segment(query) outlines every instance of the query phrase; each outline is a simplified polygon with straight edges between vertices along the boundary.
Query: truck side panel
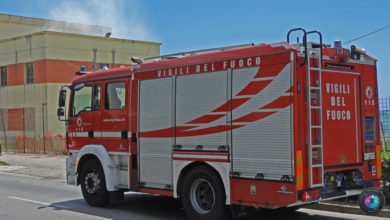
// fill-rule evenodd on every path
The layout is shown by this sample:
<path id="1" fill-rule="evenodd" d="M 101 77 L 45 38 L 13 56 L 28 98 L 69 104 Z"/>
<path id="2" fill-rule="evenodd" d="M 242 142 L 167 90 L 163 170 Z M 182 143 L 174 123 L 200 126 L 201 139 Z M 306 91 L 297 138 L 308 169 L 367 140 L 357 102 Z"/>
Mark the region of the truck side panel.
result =
<path id="1" fill-rule="evenodd" d="M 176 82 L 176 117 L 175 121 L 176 131 L 176 145 L 180 145 L 182 149 L 190 149 L 194 150 L 196 146 L 202 146 L 203 150 L 209 149 L 212 150 L 216 150 L 220 146 L 228 146 L 228 141 L 227 137 L 228 131 L 216 132 L 214 130 L 218 129 L 218 126 L 226 126 L 228 118 L 226 112 L 219 112 L 214 110 L 218 107 L 222 105 L 228 101 L 228 71 L 219 72 L 187 76 L 177 77 Z M 196 126 L 192 133 L 190 128 L 188 127 Z"/>
<path id="2" fill-rule="evenodd" d="M 156 137 L 150 138 L 141 136 L 139 139 L 139 179 L 140 185 L 155 188 L 161 188 L 163 189 L 172 186 L 172 162 L 173 128 L 172 112 L 174 107 L 172 102 L 173 90 L 173 82 L 172 78 L 164 78 L 160 79 L 140 81 L 139 88 L 139 130 L 144 131 L 157 130 L 167 128 L 172 128 L 164 131 L 169 134 L 164 137 Z"/>
<path id="3" fill-rule="evenodd" d="M 291 90 L 292 82 L 292 73 L 291 62 L 280 65 L 280 71 L 275 71 L 272 76 L 257 74 L 260 68 L 254 68 L 238 70 L 233 70 L 233 94 L 238 94 L 232 99 L 244 97 L 250 97 L 250 100 L 244 105 L 232 110 L 233 120 L 233 125 L 238 124 L 247 124 L 243 128 L 233 130 L 233 154 L 233 171 L 239 173 L 240 177 L 255 178 L 258 174 L 267 179 L 280 180 L 283 176 L 287 176 L 292 179 L 294 174 L 293 157 L 293 110 L 292 106 L 293 98 Z M 248 80 L 252 83 L 257 83 L 257 85 L 262 91 L 254 93 L 250 92 L 245 93 L 240 91 Z"/>

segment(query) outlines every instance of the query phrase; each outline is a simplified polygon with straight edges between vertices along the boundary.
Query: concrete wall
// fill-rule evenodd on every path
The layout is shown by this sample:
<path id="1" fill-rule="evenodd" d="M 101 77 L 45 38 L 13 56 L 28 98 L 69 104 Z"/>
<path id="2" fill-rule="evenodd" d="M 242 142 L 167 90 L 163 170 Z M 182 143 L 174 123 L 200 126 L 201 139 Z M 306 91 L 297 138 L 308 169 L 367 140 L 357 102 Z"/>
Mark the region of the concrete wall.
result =
<path id="1" fill-rule="evenodd" d="M 144 59 L 145 57 L 158 56 L 160 53 L 160 43 L 137 41 L 82 35 L 52 32 L 41 32 L 30 35 L 10 39 L 0 40 L 0 66 L 10 64 L 30 62 L 31 61 L 45 59 L 76 61 L 85 61 L 92 62 L 94 57 L 94 50 L 96 47 L 96 62 L 101 63 L 106 63 L 111 64 L 113 60 L 113 52 L 115 57 L 115 63 L 124 64 L 131 64 L 130 58 L 135 56 Z"/>
<path id="2" fill-rule="evenodd" d="M 144 59 L 145 57 L 156 56 L 160 55 L 160 44 L 151 42 L 137 41 L 119 39 L 111 38 L 97 37 L 82 35 L 64 34 L 52 32 L 46 33 L 47 59 L 54 59 L 68 60 L 81 61 L 87 61 L 92 62 L 94 57 L 93 49 L 96 48 L 96 62 L 101 63 L 112 63 L 113 59 L 113 52 L 115 57 L 115 63 L 126 64 L 130 64 L 130 58 L 135 56 Z"/>
<path id="3" fill-rule="evenodd" d="M 10 64 L 29 62 L 35 60 L 46 59 L 46 45 L 45 41 L 46 37 L 42 32 L 42 34 L 38 34 L 25 36 L 12 39 L 0 40 L 0 65 L 2 66 Z"/>

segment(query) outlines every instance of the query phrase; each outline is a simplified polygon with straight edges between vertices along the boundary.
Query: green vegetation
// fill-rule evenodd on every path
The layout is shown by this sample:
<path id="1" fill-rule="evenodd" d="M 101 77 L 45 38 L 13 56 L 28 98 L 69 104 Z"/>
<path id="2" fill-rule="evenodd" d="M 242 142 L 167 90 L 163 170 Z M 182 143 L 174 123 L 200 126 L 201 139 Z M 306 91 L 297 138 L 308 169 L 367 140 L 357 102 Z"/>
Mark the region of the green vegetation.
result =
<path id="1" fill-rule="evenodd" d="M 3 161 L 0 161 L 0 166 L 4 166 L 9 165 L 9 164 Z"/>
<path id="2" fill-rule="evenodd" d="M 390 199 L 390 186 L 387 184 L 390 180 L 390 152 L 388 151 L 386 152 L 382 152 L 382 175 L 385 181 L 385 185 L 383 189 L 384 191 L 385 196 L 386 194 L 387 199 Z"/>
<path id="3" fill-rule="evenodd" d="M 389 180 L 390 180 L 390 153 L 389 151 L 387 152 L 382 152 L 382 173 L 383 177 Z"/>
<path id="4" fill-rule="evenodd" d="M 383 151 L 382 154 L 382 159 L 386 158 L 390 158 L 390 151 L 386 151 L 388 152 Z"/>

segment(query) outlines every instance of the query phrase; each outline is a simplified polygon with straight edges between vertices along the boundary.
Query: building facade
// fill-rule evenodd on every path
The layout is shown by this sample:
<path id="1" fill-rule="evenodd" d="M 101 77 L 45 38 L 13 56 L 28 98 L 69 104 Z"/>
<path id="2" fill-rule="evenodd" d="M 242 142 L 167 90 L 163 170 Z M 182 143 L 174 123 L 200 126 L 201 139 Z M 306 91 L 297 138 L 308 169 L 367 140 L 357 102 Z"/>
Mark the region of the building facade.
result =
<path id="1" fill-rule="evenodd" d="M 0 14 L 0 69 L 0 142 L 5 150 L 11 152 L 40 153 L 60 153 L 64 151 L 65 141 L 64 137 L 65 123 L 58 121 L 56 114 L 58 94 L 61 85 L 68 84 L 73 80 L 81 66 L 86 66 L 89 71 L 97 70 L 106 67 L 110 68 L 131 65 L 131 57 L 143 58 L 160 55 L 160 43 L 124 39 L 110 38 L 110 28 L 97 26 L 54 21 L 10 15 Z"/>

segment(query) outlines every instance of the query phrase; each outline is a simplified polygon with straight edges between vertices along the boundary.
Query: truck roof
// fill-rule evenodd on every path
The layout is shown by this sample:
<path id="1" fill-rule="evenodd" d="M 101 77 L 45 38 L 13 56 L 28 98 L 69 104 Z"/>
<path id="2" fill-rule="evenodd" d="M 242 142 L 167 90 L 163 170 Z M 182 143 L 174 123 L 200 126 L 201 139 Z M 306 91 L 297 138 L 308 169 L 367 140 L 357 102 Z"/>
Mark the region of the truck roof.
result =
<path id="1" fill-rule="evenodd" d="M 217 61 L 243 57 L 275 53 L 280 53 L 295 50 L 295 47 L 291 46 L 286 42 L 277 42 L 279 43 L 265 44 L 254 44 L 253 46 L 249 46 L 238 48 L 229 49 L 221 51 L 214 51 L 197 54 L 190 55 L 178 58 L 165 59 L 149 62 L 142 63 L 142 64 L 125 67 L 117 68 L 106 70 L 102 70 L 94 72 L 89 72 L 80 76 L 75 79 L 73 83 L 76 83 L 90 81 L 106 79 L 120 78 L 130 76 L 137 73 L 151 70 L 168 68 L 175 67 L 181 67 L 179 66 L 198 64 Z"/>
<path id="2" fill-rule="evenodd" d="M 292 45 L 285 42 L 276 42 L 278 43 L 266 44 L 255 44 L 248 46 L 223 50 L 190 54 L 180 57 L 175 57 L 152 61 L 125 67 L 116 68 L 107 70 L 102 70 L 94 72 L 89 72 L 78 77 L 74 80 L 73 84 L 77 83 L 97 80 L 110 79 L 129 77 L 133 74 L 154 70 L 165 69 L 198 64 L 205 64 L 211 62 L 243 58 L 253 56 L 282 53 L 289 51 L 296 51 L 299 45 Z M 376 59 L 366 54 L 363 55 L 367 58 L 365 60 L 371 63 Z M 324 56 L 328 56 L 326 48 L 330 48 L 329 46 L 324 48 Z M 362 62 L 360 61 L 352 61 L 355 62 Z"/>

